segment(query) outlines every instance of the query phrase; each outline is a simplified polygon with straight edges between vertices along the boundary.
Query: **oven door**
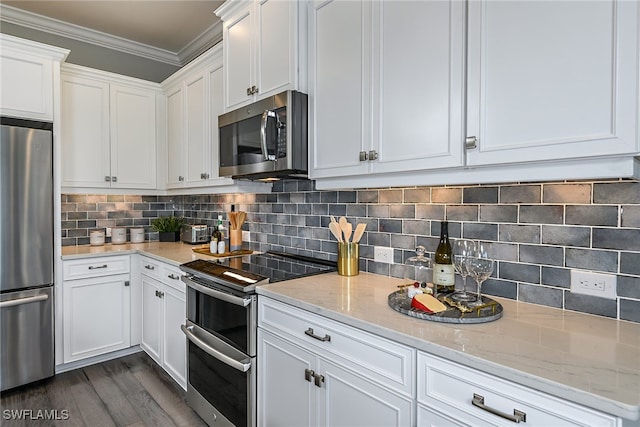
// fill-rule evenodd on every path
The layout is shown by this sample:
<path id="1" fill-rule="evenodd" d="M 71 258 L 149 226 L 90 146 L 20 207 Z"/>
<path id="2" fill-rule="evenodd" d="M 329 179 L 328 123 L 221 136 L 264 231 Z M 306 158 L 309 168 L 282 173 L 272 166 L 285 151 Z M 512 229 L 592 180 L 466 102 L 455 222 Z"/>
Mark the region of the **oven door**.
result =
<path id="1" fill-rule="evenodd" d="M 256 414 L 256 377 L 255 372 L 256 358 L 249 357 L 188 320 L 182 329 L 188 339 L 188 379 L 187 398 L 190 404 L 209 425 L 216 426 L 255 426 Z"/>
<path id="2" fill-rule="evenodd" d="M 256 353 L 257 325 L 257 298 L 256 294 L 239 296 L 221 289 L 216 289 L 202 283 L 195 278 L 183 276 L 182 280 L 187 284 L 187 316 L 188 320 L 241 352 L 253 357 Z"/>

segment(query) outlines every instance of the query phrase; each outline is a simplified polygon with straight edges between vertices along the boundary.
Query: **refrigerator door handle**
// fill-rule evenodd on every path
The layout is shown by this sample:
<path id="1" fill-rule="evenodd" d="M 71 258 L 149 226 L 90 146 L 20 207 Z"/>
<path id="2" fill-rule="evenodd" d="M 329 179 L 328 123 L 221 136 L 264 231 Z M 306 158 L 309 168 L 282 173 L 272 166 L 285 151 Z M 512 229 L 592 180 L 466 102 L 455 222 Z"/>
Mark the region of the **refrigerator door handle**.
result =
<path id="1" fill-rule="evenodd" d="M 48 295 L 44 294 L 40 294 L 42 295 L 38 295 L 30 297 L 22 298 L 6 301 L 0 302 L 0 308 L 4 308 L 9 307 L 26 304 L 36 302 L 44 301 L 48 299 Z"/>

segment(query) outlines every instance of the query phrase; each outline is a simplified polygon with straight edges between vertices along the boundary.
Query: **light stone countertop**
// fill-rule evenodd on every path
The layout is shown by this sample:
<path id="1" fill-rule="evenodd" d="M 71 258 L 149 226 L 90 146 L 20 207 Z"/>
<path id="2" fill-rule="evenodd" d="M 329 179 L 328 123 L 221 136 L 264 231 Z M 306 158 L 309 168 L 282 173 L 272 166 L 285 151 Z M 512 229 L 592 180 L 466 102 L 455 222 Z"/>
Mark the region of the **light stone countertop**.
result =
<path id="1" fill-rule="evenodd" d="M 180 242 L 163 242 L 153 241 L 138 244 L 130 243 L 117 245 L 111 244 L 106 244 L 102 246 L 91 246 L 87 245 L 77 246 L 66 246 L 62 247 L 62 259 L 67 260 L 91 257 L 109 256 L 125 254 L 132 254 L 139 253 L 144 255 L 170 264 L 176 266 L 197 259 L 206 259 L 213 260 L 218 258 L 193 252 L 193 248 L 199 248 L 206 245 L 192 245 Z"/>
<path id="2" fill-rule="evenodd" d="M 336 272 L 259 286 L 257 293 L 436 355 L 561 398 L 631 420 L 640 419 L 640 324 L 498 298 L 504 309 L 503 317 L 497 321 L 481 324 L 445 324 L 413 318 L 395 311 L 388 306 L 386 297 L 405 281 L 365 272 L 351 278 L 340 276 Z"/>

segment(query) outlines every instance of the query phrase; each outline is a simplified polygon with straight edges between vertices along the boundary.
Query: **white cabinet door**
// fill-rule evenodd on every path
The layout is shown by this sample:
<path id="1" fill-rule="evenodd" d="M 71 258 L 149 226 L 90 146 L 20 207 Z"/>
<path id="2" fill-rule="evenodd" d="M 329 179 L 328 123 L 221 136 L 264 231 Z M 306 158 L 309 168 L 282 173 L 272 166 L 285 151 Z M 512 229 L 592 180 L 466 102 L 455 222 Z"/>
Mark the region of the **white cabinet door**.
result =
<path id="1" fill-rule="evenodd" d="M 229 183 L 234 182 L 229 178 L 219 178 L 219 140 L 218 117 L 224 113 L 224 70 L 221 62 L 207 69 L 209 94 L 208 103 L 210 110 L 209 116 L 210 120 L 210 153 L 209 158 L 211 163 L 209 171 L 211 180 Z"/>
<path id="2" fill-rule="evenodd" d="M 469 2 L 468 87 L 468 134 L 478 137 L 478 148 L 468 151 L 468 164 L 473 165 L 525 162 L 639 152 L 636 128 L 638 121 L 638 35 L 639 3 L 635 1 L 571 1 L 509 2 L 488 0 Z"/>
<path id="3" fill-rule="evenodd" d="M 359 160 L 360 151 L 368 152 L 372 135 L 370 128 L 371 95 L 370 86 L 370 21 L 371 6 L 368 1 L 315 1 L 309 7 L 309 106 L 310 178 L 367 174 L 369 167 L 368 162 Z"/>
<path id="4" fill-rule="evenodd" d="M 119 85 L 112 85 L 110 87 L 110 136 L 112 188 L 129 188 L 152 189 L 156 188 L 156 109 L 155 92 Z"/>
<path id="5" fill-rule="evenodd" d="M 259 328 L 258 333 L 258 370 L 259 374 L 258 387 L 258 426 L 288 426 L 292 427 L 316 425 L 316 390 L 311 376 L 309 381 L 305 379 L 305 373 L 312 370 L 316 359 L 315 355 L 274 335 Z"/>
<path id="6" fill-rule="evenodd" d="M 232 110 L 253 99 L 253 95 L 247 91 L 254 83 L 255 74 L 253 65 L 255 52 L 255 40 L 253 28 L 253 4 L 249 6 L 224 23 L 223 29 L 225 86 L 226 90 L 225 105 L 228 110 Z"/>
<path id="7" fill-rule="evenodd" d="M 417 408 L 417 427 L 466 427 L 469 425 L 452 417 L 448 417 L 418 403 Z"/>
<path id="8" fill-rule="evenodd" d="M 164 304 L 163 329 L 163 366 L 168 373 L 184 388 L 186 388 L 186 363 L 187 345 L 185 336 L 180 327 L 181 325 L 185 324 L 186 314 L 186 296 L 185 292 L 181 292 L 169 286 L 164 286 L 162 299 Z"/>
<path id="9" fill-rule="evenodd" d="M 61 107 L 62 186 L 104 188 L 110 187 L 110 183 L 106 179 L 111 177 L 110 161 L 109 84 L 103 81 L 62 74 L 61 79 Z"/>
<path id="10" fill-rule="evenodd" d="M 184 92 L 181 84 L 166 90 L 167 113 L 167 188 L 173 188 L 182 185 L 185 176 L 184 165 L 184 101 Z"/>
<path id="11" fill-rule="evenodd" d="M 297 1 L 262 0 L 256 2 L 257 38 L 256 43 L 256 72 L 255 81 L 259 91 L 257 98 L 274 95 L 290 88 L 296 81 L 297 65 L 298 61 L 297 46 L 298 29 L 296 16 L 298 5 Z"/>
<path id="12" fill-rule="evenodd" d="M 372 127 L 372 149 L 377 152 L 377 160 L 369 159 L 372 173 L 402 172 L 458 166 L 463 165 L 464 116 L 464 88 L 465 2 L 439 0 L 435 1 L 389 1 L 373 2 L 372 9 L 373 32 L 372 49 L 373 102 Z M 348 153 L 354 159 L 358 153 Z"/>
<path id="13" fill-rule="evenodd" d="M 276 94 L 289 89 L 298 89 L 306 92 L 306 87 L 301 87 L 300 82 L 306 78 L 306 58 L 304 54 L 306 35 L 306 27 L 298 15 L 303 10 L 297 1 L 265 0 L 253 0 L 243 4 L 230 2 L 222 6 L 217 12 L 223 21 L 224 71 L 226 95 L 224 104 L 227 112 L 256 100 Z"/>
<path id="14" fill-rule="evenodd" d="M 311 108 L 311 175 L 315 178 L 424 170 L 462 165 L 464 130 L 464 59 L 465 3 L 454 1 L 406 2 L 334 1 L 313 3 L 310 14 L 310 41 L 309 45 Z"/>
<path id="15" fill-rule="evenodd" d="M 192 75 L 184 83 L 185 97 L 185 146 L 186 152 L 185 181 L 188 186 L 195 183 L 199 183 L 209 178 L 210 148 L 207 117 L 208 113 L 207 102 L 206 77 L 204 72 L 199 72 Z"/>
<path id="16" fill-rule="evenodd" d="M 141 346 L 158 364 L 162 365 L 162 332 L 163 328 L 162 315 L 163 306 L 160 296 L 163 286 L 160 282 L 143 274 L 141 277 L 142 283 L 142 327 Z"/>
<path id="17" fill-rule="evenodd" d="M 154 85 L 83 67 L 66 65 L 61 77 L 61 90 L 62 124 L 61 137 L 63 170 L 62 175 L 62 187 L 156 189 L 156 97 L 159 92 L 154 89 Z"/>
<path id="18" fill-rule="evenodd" d="M 58 89 L 58 77 L 60 62 L 64 60 L 69 52 L 68 50 L 39 43 L 0 33 L 0 115 L 51 122 L 58 113 L 57 108 L 58 99 L 54 99 L 54 94 Z"/>
<path id="19" fill-rule="evenodd" d="M 63 285 L 63 297 L 64 313 L 63 318 L 64 362 L 66 363 L 126 348 L 130 346 L 130 301 L 129 274 L 117 275 L 65 281 Z"/>
<path id="20" fill-rule="evenodd" d="M 321 374 L 323 378 L 321 386 L 326 392 L 320 393 L 319 416 L 319 425 L 328 427 L 349 426 L 378 426 L 382 427 L 401 426 L 409 426 L 414 424 L 412 413 L 413 400 L 406 397 L 402 397 L 378 385 L 367 381 L 366 372 L 359 372 L 348 370 L 326 359 L 321 358 L 317 366 L 317 372 Z"/>

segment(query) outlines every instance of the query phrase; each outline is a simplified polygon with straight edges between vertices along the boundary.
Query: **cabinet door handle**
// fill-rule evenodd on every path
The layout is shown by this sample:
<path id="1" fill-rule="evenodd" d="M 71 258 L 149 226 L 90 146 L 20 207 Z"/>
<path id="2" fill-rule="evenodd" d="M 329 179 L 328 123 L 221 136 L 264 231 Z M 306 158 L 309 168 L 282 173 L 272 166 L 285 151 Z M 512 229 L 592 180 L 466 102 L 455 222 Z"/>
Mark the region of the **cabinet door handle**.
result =
<path id="1" fill-rule="evenodd" d="M 167 276 L 169 278 L 174 280 L 178 280 L 180 278 L 179 276 L 174 274 L 171 274 Z"/>
<path id="2" fill-rule="evenodd" d="M 325 379 L 323 375 L 318 374 L 314 374 L 314 383 L 317 387 L 321 387 L 321 386 Z"/>
<path id="3" fill-rule="evenodd" d="M 117 178 L 116 176 L 112 176 L 111 179 L 112 182 L 117 182 Z"/>
<path id="4" fill-rule="evenodd" d="M 465 148 L 468 149 L 473 149 L 477 148 L 477 137 L 475 136 L 470 136 L 465 138 Z"/>
<path id="5" fill-rule="evenodd" d="M 179 176 L 178 179 L 179 183 L 180 182 L 184 181 L 184 177 L 183 176 Z"/>
<path id="6" fill-rule="evenodd" d="M 484 396 L 474 393 L 473 395 L 472 404 L 477 407 L 483 410 L 516 423 L 526 422 L 526 413 L 516 409 L 513 410 L 513 416 L 488 406 L 484 405 Z"/>
<path id="7" fill-rule="evenodd" d="M 130 285 L 130 281 L 125 281 L 124 284 L 125 287 L 129 287 Z"/>
<path id="8" fill-rule="evenodd" d="M 155 296 L 158 297 L 159 297 L 159 291 L 157 290 L 155 290 Z"/>
<path id="9" fill-rule="evenodd" d="M 307 368 L 306 370 L 305 368 L 305 380 L 309 382 L 311 382 L 315 374 L 314 371 Z"/>
<path id="10" fill-rule="evenodd" d="M 366 151 L 362 151 L 360 152 L 359 153 L 359 161 L 367 161 L 368 159 L 368 153 Z"/>
<path id="11" fill-rule="evenodd" d="M 111 182 L 111 177 L 109 176 L 105 176 L 104 180 L 107 182 Z"/>
<path id="12" fill-rule="evenodd" d="M 91 270 L 107 268 L 107 264 L 105 264 L 98 266 L 94 266 L 92 265 L 87 268 L 90 270 Z"/>
<path id="13" fill-rule="evenodd" d="M 253 95 L 252 94 L 252 88 L 250 87 L 249 86 L 246 90 L 247 96 Z"/>
<path id="14" fill-rule="evenodd" d="M 155 266 L 149 265 L 145 265 L 145 267 L 144 265 L 145 269 L 152 270 L 156 269 L 153 267 Z"/>
<path id="15" fill-rule="evenodd" d="M 378 158 L 378 154 L 376 150 L 370 150 L 368 154 L 369 154 L 369 159 L 370 161 L 377 160 Z"/>
<path id="16" fill-rule="evenodd" d="M 328 334 L 325 334 L 324 338 L 314 334 L 314 330 L 312 328 L 308 328 L 305 332 L 305 334 L 311 337 L 320 341 L 323 341 L 330 342 L 331 338 Z"/>
<path id="17" fill-rule="evenodd" d="M 162 298 L 163 298 L 165 293 L 163 292 L 159 292 L 159 297 Z"/>

